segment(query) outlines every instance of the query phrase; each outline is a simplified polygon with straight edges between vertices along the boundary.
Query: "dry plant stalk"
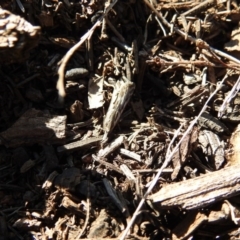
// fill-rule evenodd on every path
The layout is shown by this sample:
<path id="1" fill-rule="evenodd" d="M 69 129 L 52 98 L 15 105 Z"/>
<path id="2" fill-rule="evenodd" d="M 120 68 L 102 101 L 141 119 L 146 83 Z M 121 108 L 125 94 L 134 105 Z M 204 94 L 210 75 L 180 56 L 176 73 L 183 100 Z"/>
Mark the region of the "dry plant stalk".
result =
<path id="1" fill-rule="evenodd" d="M 118 81 L 114 87 L 114 91 L 113 92 L 111 101 L 106 115 L 103 122 L 103 129 L 104 131 L 103 142 L 107 142 L 108 135 L 113 129 L 116 125 L 122 113 L 130 99 L 132 95 L 135 88 L 135 84 L 127 79 L 127 78 L 123 76 L 123 81 Z"/>

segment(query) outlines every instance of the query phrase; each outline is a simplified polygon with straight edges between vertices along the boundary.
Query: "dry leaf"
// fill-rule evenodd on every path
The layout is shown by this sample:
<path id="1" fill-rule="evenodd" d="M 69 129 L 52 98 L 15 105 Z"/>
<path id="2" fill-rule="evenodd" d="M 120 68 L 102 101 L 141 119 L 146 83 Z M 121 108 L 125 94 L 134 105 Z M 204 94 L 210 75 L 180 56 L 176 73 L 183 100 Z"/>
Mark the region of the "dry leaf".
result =
<path id="1" fill-rule="evenodd" d="M 101 77 L 102 78 L 90 78 L 88 88 L 89 89 L 88 94 L 89 109 L 93 109 L 97 108 L 102 107 L 104 103 L 103 90 L 103 83 L 104 79 Z"/>

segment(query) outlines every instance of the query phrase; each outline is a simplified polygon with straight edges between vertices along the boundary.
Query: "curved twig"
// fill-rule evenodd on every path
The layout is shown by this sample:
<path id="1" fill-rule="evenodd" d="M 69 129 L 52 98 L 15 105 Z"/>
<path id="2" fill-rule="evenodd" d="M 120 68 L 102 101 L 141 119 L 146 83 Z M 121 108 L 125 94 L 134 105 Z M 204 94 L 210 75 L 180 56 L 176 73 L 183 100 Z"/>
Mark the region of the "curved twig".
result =
<path id="1" fill-rule="evenodd" d="M 87 39 L 91 37 L 94 31 L 101 23 L 104 18 L 117 2 L 119 0 L 114 0 L 105 10 L 105 11 L 103 14 L 98 20 L 87 33 L 86 33 L 81 37 L 80 41 L 71 48 L 69 50 L 61 60 L 60 62 L 60 66 L 58 70 L 58 74 L 59 76 L 56 87 L 58 91 L 60 100 L 63 101 L 63 99 L 66 95 L 66 94 L 64 86 L 64 74 L 66 65 L 70 58 L 74 53 Z"/>

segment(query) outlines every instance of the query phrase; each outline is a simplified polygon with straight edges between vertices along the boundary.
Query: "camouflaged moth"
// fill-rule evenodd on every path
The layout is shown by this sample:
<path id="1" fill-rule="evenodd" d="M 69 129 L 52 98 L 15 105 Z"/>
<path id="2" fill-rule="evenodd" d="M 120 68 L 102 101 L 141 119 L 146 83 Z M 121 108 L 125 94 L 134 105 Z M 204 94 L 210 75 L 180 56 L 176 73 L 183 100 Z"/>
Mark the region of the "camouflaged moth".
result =
<path id="1" fill-rule="evenodd" d="M 103 122 L 103 129 L 105 133 L 103 137 L 103 142 L 107 142 L 108 134 L 111 132 L 118 122 L 122 113 L 130 99 L 133 93 L 135 88 L 135 84 L 127 79 L 126 77 L 123 77 L 123 80 L 121 81 L 116 82 L 113 92 L 111 101 L 107 112 Z"/>

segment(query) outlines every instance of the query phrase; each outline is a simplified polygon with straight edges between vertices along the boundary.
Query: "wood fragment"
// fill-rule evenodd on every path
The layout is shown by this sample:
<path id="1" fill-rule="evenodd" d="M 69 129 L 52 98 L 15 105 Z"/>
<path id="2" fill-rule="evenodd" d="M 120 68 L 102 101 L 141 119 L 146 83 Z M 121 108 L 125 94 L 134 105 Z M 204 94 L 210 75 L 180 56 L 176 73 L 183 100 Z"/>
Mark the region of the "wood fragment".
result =
<path id="1" fill-rule="evenodd" d="M 139 162 L 143 161 L 141 160 L 141 156 L 140 155 L 136 153 L 123 148 L 121 148 L 120 151 L 120 153 L 133 159 Z"/>
<path id="2" fill-rule="evenodd" d="M 240 175 L 239 177 L 240 164 L 235 166 L 227 167 L 218 171 L 213 172 L 205 174 L 199 177 L 180 182 L 167 185 L 162 187 L 160 191 L 148 197 L 154 202 L 160 202 L 162 207 L 180 207 L 184 209 L 193 209 L 200 208 L 235 195 L 239 194 L 240 188 Z"/>
<path id="3" fill-rule="evenodd" d="M 112 199 L 115 204 L 119 209 L 121 213 L 125 215 L 128 212 L 126 207 L 125 203 L 122 203 L 118 197 L 115 190 L 114 189 L 111 185 L 109 181 L 105 178 L 104 177 L 103 182 L 105 187 L 109 195 Z"/>
<path id="4" fill-rule="evenodd" d="M 188 155 L 191 151 L 192 149 L 192 145 L 196 142 L 198 133 L 198 130 L 195 126 L 190 133 L 185 137 L 179 147 L 178 151 L 174 154 L 172 159 L 174 167 L 173 173 L 171 175 L 171 179 L 174 180 L 175 180 L 181 168 L 185 163 Z"/>
<path id="5" fill-rule="evenodd" d="M 74 142 L 67 144 L 64 145 L 57 148 L 57 150 L 59 153 L 67 151 L 76 150 L 82 147 L 85 147 L 89 145 L 99 143 L 102 139 L 103 136 L 99 136 L 97 137 L 92 137 L 87 139 Z"/>
<path id="6" fill-rule="evenodd" d="M 17 121 L 13 126 L 8 129 L 0 134 L 1 139 L 1 143 L 7 147 L 29 146 L 38 143 L 40 144 L 45 143 L 53 144 L 62 143 L 65 141 L 66 121 L 67 116 L 58 116 L 43 112 L 39 110 L 34 109 L 30 109 L 24 113 Z"/>
<path id="7" fill-rule="evenodd" d="M 0 24 L 1 28 L 0 35 L 0 52 L 1 56 L 0 63 L 4 65 L 16 62 L 20 62 L 26 59 L 26 57 L 28 54 L 29 50 L 36 46 L 37 46 L 40 37 L 41 29 L 39 26 L 34 26 L 24 19 L 17 15 L 11 13 L 11 12 L 4 9 L 0 8 Z M 20 4 L 20 0 L 18 0 L 17 3 Z M 24 8 L 21 8 L 23 12 Z"/>
<path id="8" fill-rule="evenodd" d="M 180 145 L 183 140 L 192 129 L 201 115 L 206 109 L 207 105 L 220 88 L 222 85 L 226 77 L 227 76 L 225 76 L 220 83 L 213 93 L 211 94 L 205 103 L 203 107 L 198 115 L 190 124 L 180 140 L 171 153 L 165 160 L 163 164 L 149 186 L 146 192 L 138 205 L 133 215 L 131 220 L 129 222 L 120 239 L 120 240 L 124 240 L 125 237 L 128 233 L 137 216 L 138 212 L 139 212 L 148 196 L 153 189 L 157 182 L 161 174 L 163 169 L 169 164 L 174 153 L 176 152 Z"/>
<path id="9" fill-rule="evenodd" d="M 97 156 L 96 156 L 93 154 L 92 156 L 94 160 L 94 161 L 98 162 L 111 170 L 113 170 L 121 174 L 123 174 L 122 170 L 114 165 L 108 162 L 101 159 Z"/>
<path id="10" fill-rule="evenodd" d="M 113 152 L 121 146 L 125 139 L 125 137 L 124 136 L 120 136 L 112 142 L 103 149 L 100 150 L 98 154 L 98 157 L 103 157 L 103 158 L 108 156 L 111 152 Z"/>
<path id="11" fill-rule="evenodd" d="M 129 180 L 131 180 L 135 181 L 137 179 L 135 177 L 131 171 L 128 167 L 127 165 L 123 164 L 120 166 L 120 168 L 124 173 Z"/>
<path id="12" fill-rule="evenodd" d="M 193 211 L 189 213 L 188 213 L 182 221 L 173 229 L 172 234 L 172 239 L 175 240 L 181 239 L 185 239 L 191 235 L 198 227 L 208 219 L 206 215 L 206 214 L 197 211 Z"/>
<path id="13" fill-rule="evenodd" d="M 182 14 L 183 16 L 187 16 L 192 14 L 193 15 L 197 13 L 197 11 L 201 11 L 202 10 L 213 5 L 216 1 L 217 0 L 205 0 L 205 1 L 192 8 L 189 8 L 191 9 L 187 11 Z"/>

